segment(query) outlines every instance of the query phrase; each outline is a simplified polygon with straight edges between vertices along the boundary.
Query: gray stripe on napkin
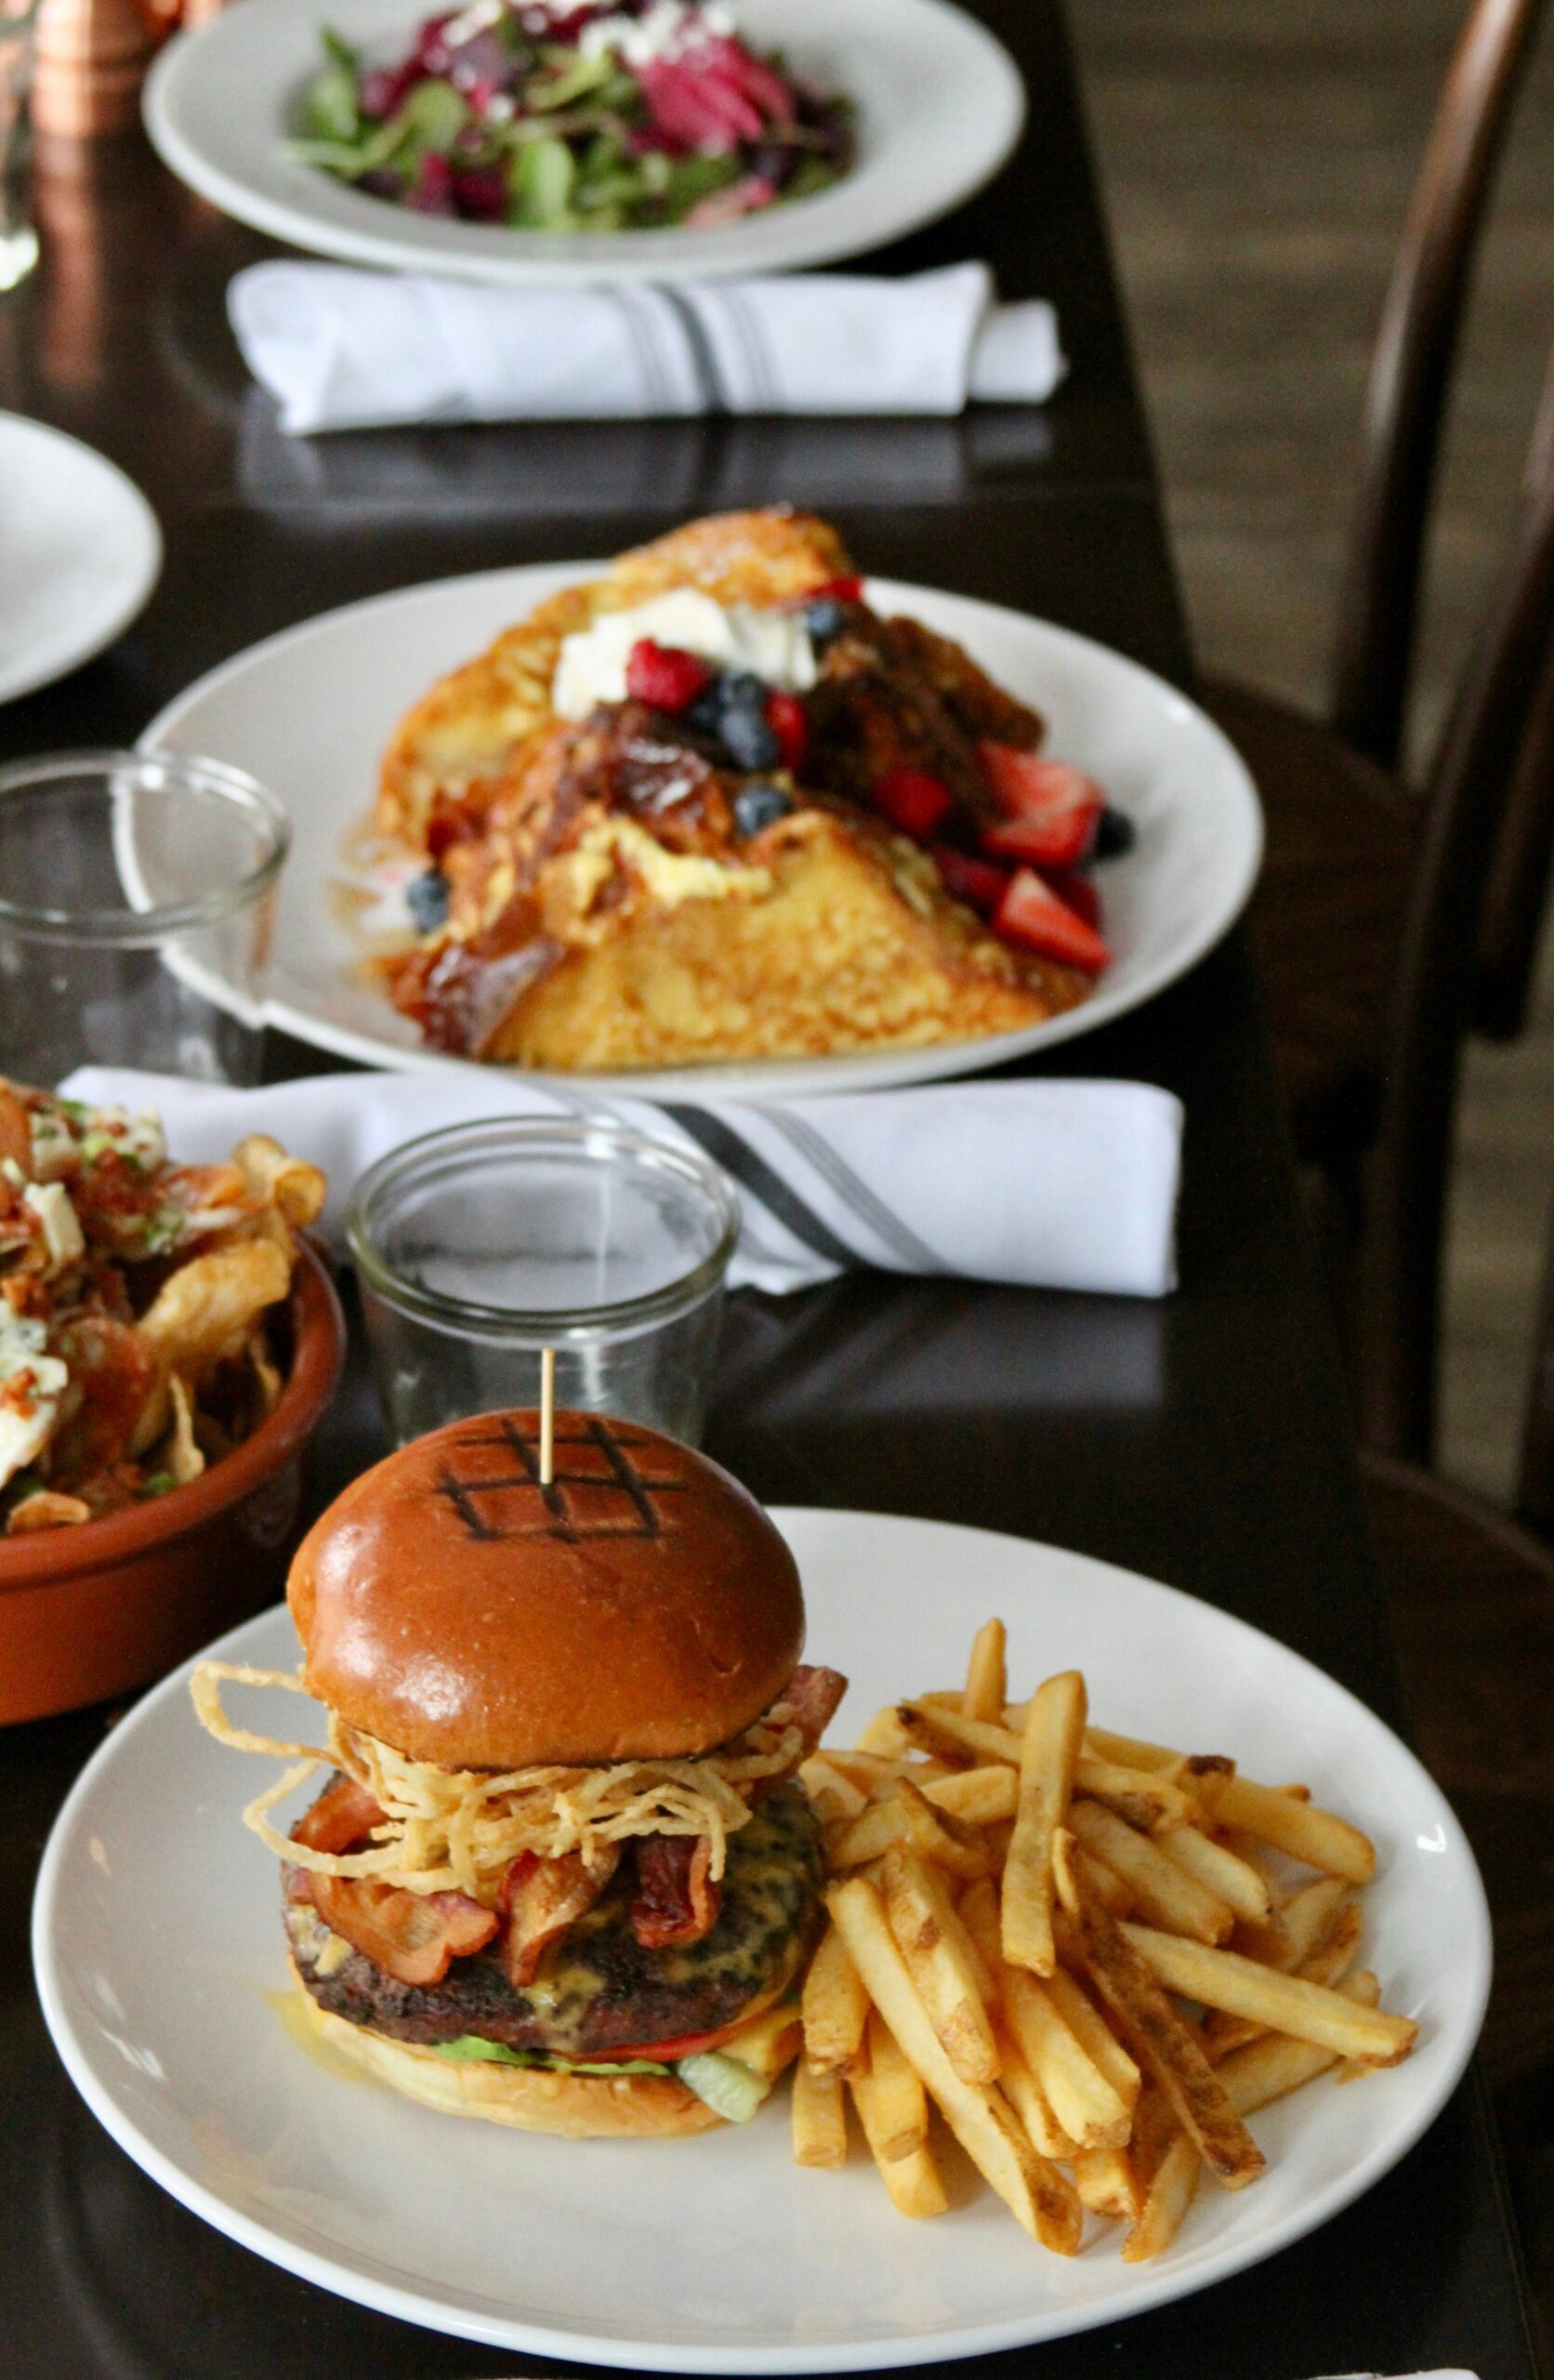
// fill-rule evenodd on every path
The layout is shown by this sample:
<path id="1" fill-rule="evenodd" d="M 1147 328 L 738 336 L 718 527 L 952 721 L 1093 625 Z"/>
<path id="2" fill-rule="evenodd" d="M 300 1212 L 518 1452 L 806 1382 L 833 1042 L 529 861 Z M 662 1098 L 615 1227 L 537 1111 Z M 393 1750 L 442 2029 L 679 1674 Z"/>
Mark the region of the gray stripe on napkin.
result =
<path id="1" fill-rule="evenodd" d="M 647 390 L 649 413 L 660 415 L 677 415 L 680 410 L 668 381 L 657 341 L 656 327 L 639 301 L 639 294 L 626 285 L 618 285 L 601 293 L 612 298 L 626 326 L 641 367 Z"/>
<path id="2" fill-rule="evenodd" d="M 692 296 L 666 283 L 659 286 L 658 294 L 671 306 L 683 329 L 705 411 L 712 413 L 730 413 L 732 409 L 717 355 Z"/>
<path id="3" fill-rule="evenodd" d="M 694 1106 L 664 1103 L 664 1110 L 722 1167 L 753 1193 L 800 1243 L 826 1261 L 845 1268 L 856 1267 L 859 1252 L 841 1240 L 775 1170 L 726 1121 Z"/>
<path id="4" fill-rule="evenodd" d="M 739 408 L 744 412 L 770 412 L 782 410 L 782 383 L 757 315 L 744 301 L 743 293 L 728 283 L 706 294 L 709 301 L 719 308 L 736 343 L 742 348 L 750 386 L 746 402 Z"/>
<path id="5" fill-rule="evenodd" d="M 891 1247 L 914 1271 L 942 1275 L 952 1269 L 880 1198 L 808 1119 L 788 1111 L 764 1107 L 758 1110 L 766 1122 L 782 1133 L 833 1190 L 886 1245 Z"/>

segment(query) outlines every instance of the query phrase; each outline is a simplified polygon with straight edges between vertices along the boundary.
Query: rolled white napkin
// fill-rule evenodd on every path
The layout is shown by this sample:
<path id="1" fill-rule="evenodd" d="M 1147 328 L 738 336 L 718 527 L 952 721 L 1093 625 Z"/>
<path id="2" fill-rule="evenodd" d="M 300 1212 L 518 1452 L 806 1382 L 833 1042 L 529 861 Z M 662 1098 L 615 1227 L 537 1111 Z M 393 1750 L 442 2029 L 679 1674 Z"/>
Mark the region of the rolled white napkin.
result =
<path id="1" fill-rule="evenodd" d="M 655 1136 L 710 1154 L 736 1183 L 744 1222 L 730 1280 L 781 1293 L 810 1286 L 851 1266 L 1156 1298 L 1176 1287 L 1174 1229 L 1183 1117 L 1179 1101 L 1161 1089 L 1133 1082 L 1066 1079 L 968 1083 L 769 1104 L 610 1100 L 501 1076 L 366 1073 L 313 1078 L 248 1091 L 125 1070 L 84 1068 L 61 1086 L 67 1096 L 161 1113 L 171 1151 L 187 1162 L 220 1161 L 245 1133 L 263 1130 L 325 1170 L 331 1186 L 324 1227 L 337 1231 L 344 1207 L 365 1167 L 402 1143 L 433 1130 L 497 1116 L 607 1115 Z"/>
<path id="2" fill-rule="evenodd" d="M 989 267 L 977 261 L 899 279 L 819 274 L 740 282 L 502 288 L 313 263 L 272 261 L 244 269 L 229 287 L 229 315 L 249 369 L 280 403 L 282 427 L 292 435 L 410 423 L 756 414 L 958 414 L 969 399 L 1037 403 L 1051 394 L 1066 370 L 1052 307 L 1040 299 L 1000 306 Z"/>

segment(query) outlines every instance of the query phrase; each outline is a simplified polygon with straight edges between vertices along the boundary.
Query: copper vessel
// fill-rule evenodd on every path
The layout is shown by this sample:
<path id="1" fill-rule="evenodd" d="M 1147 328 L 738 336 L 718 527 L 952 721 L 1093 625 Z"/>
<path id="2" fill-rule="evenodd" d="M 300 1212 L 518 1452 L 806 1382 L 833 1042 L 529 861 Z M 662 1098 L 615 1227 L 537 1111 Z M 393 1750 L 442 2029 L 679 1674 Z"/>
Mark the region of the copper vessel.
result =
<path id="1" fill-rule="evenodd" d="M 132 121 L 138 109 L 140 84 L 155 41 L 138 0 L 42 0 L 37 19 L 35 63 L 32 107 L 33 125 L 41 133 L 82 137 L 113 130 Z"/>

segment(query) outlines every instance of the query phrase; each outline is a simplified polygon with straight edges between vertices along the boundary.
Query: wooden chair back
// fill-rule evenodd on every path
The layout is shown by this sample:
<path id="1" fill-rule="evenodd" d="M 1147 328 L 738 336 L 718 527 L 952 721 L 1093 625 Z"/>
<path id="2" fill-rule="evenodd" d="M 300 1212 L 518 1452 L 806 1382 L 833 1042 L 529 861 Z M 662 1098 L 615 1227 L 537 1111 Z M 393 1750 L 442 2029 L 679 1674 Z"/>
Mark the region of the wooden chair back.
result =
<path id="1" fill-rule="evenodd" d="M 1479 927 L 1487 879 L 1525 753 L 1554 749 L 1554 355 L 1551 351 L 1516 528 L 1489 613 L 1458 689 L 1426 785 L 1426 836 L 1411 899 L 1389 1026 L 1389 1063 L 1380 1129 L 1369 1182 L 1358 1315 L 1357 1356 L 1361 1435 L 1376 1451 L 1427 1463 L 1433 1448 L 1440 1295 L 1446 1192 L 1460 1055 L 1476 990 Z"/>
<path id="2" fill-rule="evenodd" d="M 1524 1028 L 1554 856 L 1554 655 L 1546 659 L 1543 682 L 1538 688 L 1490 870 L 1480 925 L 1478 973 L 1472 1020 L 1475 1030 L 1501 1042 L 1516 1038 Z M 1545 405 L 1530 469 L 1530 478 L 1549 468 L 1548 450 L 1554 447 L 1554 402 Z"/>
<path id="3" fill-rule="evenodd" d="M 1516 1516 L 1548 1540 L 1554 1541 L 1554 1234 L 1552 1230 L 1546 1264 L 1528 1399 L 1523 1427 Z"/>
<path id="4" fill-rule="evenodd" d="M 1446 78 L 1389 287 L 1372 363 L 1364 418 L 1361 486 L 1340 597 L 1331 724 L 1345 741 L 1395 773 L 1399 761 L 1415 648 L 1425 535 L 1452 372 L 1479 231 L 1517 89 L 1542 15 L 1544 0 L 1474 0 Z"/>

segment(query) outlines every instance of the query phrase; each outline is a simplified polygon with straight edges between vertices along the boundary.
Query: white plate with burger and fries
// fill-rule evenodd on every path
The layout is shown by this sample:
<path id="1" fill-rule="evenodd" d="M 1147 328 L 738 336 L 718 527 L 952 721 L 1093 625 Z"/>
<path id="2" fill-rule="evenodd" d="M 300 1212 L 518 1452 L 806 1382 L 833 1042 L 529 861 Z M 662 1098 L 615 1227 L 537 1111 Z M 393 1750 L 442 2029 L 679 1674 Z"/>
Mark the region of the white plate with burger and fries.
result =
<path id="1" fill-rule="evenodd" d="M 559 2138 L 455 2117 L 384 2087 L 330 2042 L 287 1965 L 274 1853 L 242 1826 L 258 1772 L 196 1726 L 185 1670 L 148 1697 L 102 1746 L 61 1811 L 39 1879 L 33 1949 L 46 2021 L 75 2083 L 121 2147 L 187 2207 L 279 2266 L 366 2306 L 458 2335 L 527 2352 L 656 2371 L 791 2373 L 902 2365 L 1012 2347 L 1078 2332 L 1212 2285 L 1336 2217 L 1400 2159 L 1438 2113 L 1470 2058 L 1488 1992 L 1491 1939 L 1480 1876 L 1453 1813 L 1414 1755 L 1357 1699 L 1289 1650 L 1189 1595 L 1074 1554 L 964 1527 L 861 1514 L 797 1510 L 775 1514 L 803 1576 L 810 1656 L 849 1674 L 849 1693 L 805 1778 L 824 1824 L 833 1924 L 798 2007 L 736 2034 L 701 2064 L 757 2077 L 796 2049 L 799 2062 L 748 2120 L 689 2136 Z M 231 1664 L 292 1670 L 298 1649 L 288 1614 L 273 1611 L 215 1648 Z M 292 1697 L 228 1686 L 244 1722 L 315 1740 Z M 415 2048 L 407 2072 L 471 2077 L 470 2109 L 505 2069 Z M 614 1679 L 620 1647 L 584 1668 Z"/>

